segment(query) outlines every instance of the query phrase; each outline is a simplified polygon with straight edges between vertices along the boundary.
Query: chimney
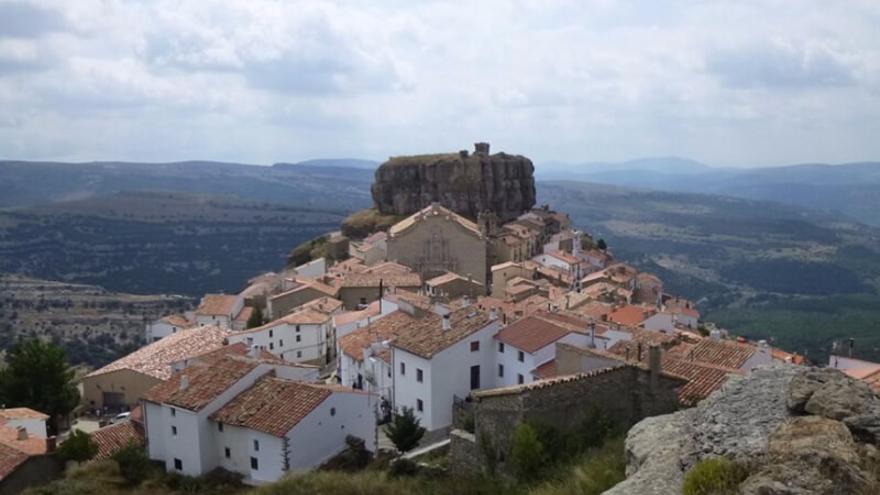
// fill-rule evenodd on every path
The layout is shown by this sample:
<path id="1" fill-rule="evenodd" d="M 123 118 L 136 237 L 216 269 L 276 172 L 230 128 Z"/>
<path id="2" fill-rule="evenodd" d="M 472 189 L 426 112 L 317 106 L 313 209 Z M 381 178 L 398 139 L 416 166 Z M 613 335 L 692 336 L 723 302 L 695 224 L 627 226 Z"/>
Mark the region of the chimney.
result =
<path id="1" fill-rule="evenodd" d="M 451 329 L 451 323 L 450 318 L 448 313 L 442 316 L 442 330 L 447 331 Z"/>
<path id="2" fill-rule="evenodd" d="M 28 438 L 28 433 L 25 427 L 21 426 L 20 426 L 18 427 L 17 428 L 17 440 L 20 441 L 27 440 Z"/>
<path id="3" fill-rule="evenodd" d="M 659 382 L 659 375 L 661 371 L 661 350 L 658 344 L 652 344 L 649 348 L 649 385 L 651 393 L 657 393 Z"/>
<path id="4" fill-rule="evenodd" d="M 260 355 L 260 347 L 256 345 L 252 345 L 250 348 L 249 352 L 249 356 L 252 358 L 258 358 Z"/>
<path id="5" fill-rule="evenodd" d="M 462 304 L 462 308 L 465 308 L 470 306 L 470 299 L 468 295 L 464 295 L 463 297 Z"/>
<path id="6" fill-rule="evenodd" d="M 182 374 L 180 378 L 179 389 L 182 391 L 187 389 L 189 385 L 188 377 L 186 374 Z"/>
<path id="7" fill-rule="evenodd" d="M 721 331 L 717 329 L 714 329 L 710 331 L 710 338 L 715 341 L 720 341 L 721 339 Z"/>
<path id="8" fill-rule="evenodd" d="M 489 319 L 490 321 L 494 321 L 497 320 L 498 316 L 497 317 L 497 312 L 496 308 L 492 308 L 489 313 Z"/>

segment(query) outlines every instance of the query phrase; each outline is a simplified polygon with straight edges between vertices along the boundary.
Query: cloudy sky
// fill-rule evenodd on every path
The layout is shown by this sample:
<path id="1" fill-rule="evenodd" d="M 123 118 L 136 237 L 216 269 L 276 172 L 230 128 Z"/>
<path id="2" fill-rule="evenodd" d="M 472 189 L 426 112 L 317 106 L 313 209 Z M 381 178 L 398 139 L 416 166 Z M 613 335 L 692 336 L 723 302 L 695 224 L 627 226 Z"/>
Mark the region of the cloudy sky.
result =
<path id="1" fill-rule="evenodd" d="M 680 1 L 546 0 L 439 2 L 380 0 L 336 2 L 268 1 L 0 0 L 0 157 L 21 159 L 162 161 L 204 159 L 265 163 L 321 157 L 357 157 L 381 159 L 393 154 L 453 150 L 469 147 L 476 140 L 488 140 L 497 149 L 526 154 L 537 162 L 617 160 L 674 154 L 720 165 L 766 165 L 814 161 L 837 162 L 880 159 L 880 8 L 878 0 L 826 1 Z"/>

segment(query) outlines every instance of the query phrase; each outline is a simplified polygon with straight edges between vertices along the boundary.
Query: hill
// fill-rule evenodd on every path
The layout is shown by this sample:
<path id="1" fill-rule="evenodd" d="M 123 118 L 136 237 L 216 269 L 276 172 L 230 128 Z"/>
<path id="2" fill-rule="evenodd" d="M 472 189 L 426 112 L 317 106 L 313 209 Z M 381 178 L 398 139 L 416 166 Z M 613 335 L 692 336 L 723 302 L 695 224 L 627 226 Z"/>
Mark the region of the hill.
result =
<path id="1" fill-rule="evenodd" d="M 696 192 L 729 196 L 755 200 L 773 201 L 803 208 L 817 209 L 850 217 L 863 223 L 880 226 L 880 186 L 880 162 L 865 162 L 834 165 L 822 164 L 805 164 L 777 167 L 743 169 L 710 167 L 691 160 L 676 158 L 656 158 L 617 163 L 560 164 L 549 163 L 536 169 L 539 179 L 548 180 L 575 179 L 584 181 L 673 192 Z"/>
<path id="2" fill-rule="evenodd" d="M 251 202 L 228 198 L 180 193 L 132 192 L 0 212 L 0 273 L 21 273 L 45 279 L 100 285 L 110 290 L 143 294 L 172 293 L 199 296 L 206 292 L 237 291 L 248 278 L 283 266 L 289 250 L 303 241 L 337 228 L 345 212 Z"/>

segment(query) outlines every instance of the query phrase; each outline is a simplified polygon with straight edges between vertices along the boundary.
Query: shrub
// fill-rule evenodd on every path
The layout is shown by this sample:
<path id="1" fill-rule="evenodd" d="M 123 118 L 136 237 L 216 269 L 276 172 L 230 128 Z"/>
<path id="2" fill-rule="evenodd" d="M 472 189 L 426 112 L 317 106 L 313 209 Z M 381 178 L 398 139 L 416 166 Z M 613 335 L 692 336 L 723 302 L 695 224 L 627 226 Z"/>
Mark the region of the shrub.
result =
<path id="1" fill-rule="evenodd" d="M 538 436 L 536 429 L 527 423 L 522 423 L 517 426 L 513 437 L 510 456 L 510 460 L 515 470 L 517 477 L 521 480 L 527 481 L 536 479 L 540 472 L 544 457 L 544 448 Z"/>
<path id="2" fill-rule="evenodd" d="M 58 450 L 58 454 L 59 458 L 65 461 L 69 461 L 84 462 L 91 459 L 98 453 L 99 447 L 93 440 L 91 436 L 81 430 L 77 429 L 70 435 L 66 441 L 62 443 Z"/>
<path id="3" fill-rule="evenodd" d="M 400 458 L 392 462 L 389 468 L 389 475 L 393 478 L 404 476 L 413 476 L 418 473 L 419 469 L 418 465 L 412 460 L 404 458 Z"/>
<path id="4" fill-rule="evenodd" d="M 625 479 L 626 459 L 623 442 L 623 435 L 607 440 L 601 448 L 586 455 L 568 471 L 554 480 L 542 485 L 532 492 L 532 495 L 599 495 Z"/>
<path id="5" fill-rule="evenodd" d="M 142 447 L 131 443 L 121 449 L 113 455 L 113 459 L 118 463 L 120 474 L 130 486 L 137 485 L 150 477 L 153 472 L 153 466 Z"/>
<path id="6" fill-rule="evenodd" d="M 395 413 L 391 422 L 385 426 L 385 433 L 395 446 L 399 452 L 406 452 L 417 446 L 425 432 L 424 428 L 420 426 L 420 420 L 416 417 L 413 409 L 408 407 L 403 407 L 400 413 Z"/>
<path id="7" fill-rule="evenodd" d="M 683 495 L 732 495 L 736 493 L 738 485 L 748 476 L 743 467 L 728 459 L 719 457 L 706 459 L 696 464 L 685 476 L 683 490 Z"/>

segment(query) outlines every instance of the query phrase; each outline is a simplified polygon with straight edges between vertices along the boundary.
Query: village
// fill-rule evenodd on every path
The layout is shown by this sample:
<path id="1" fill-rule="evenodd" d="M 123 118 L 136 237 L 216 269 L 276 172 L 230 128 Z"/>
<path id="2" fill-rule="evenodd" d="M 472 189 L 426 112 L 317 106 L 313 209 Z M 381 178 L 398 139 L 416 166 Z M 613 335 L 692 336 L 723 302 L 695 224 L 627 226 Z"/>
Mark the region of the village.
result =
<path id="1" fill-rule="evenodd" d="M 238 294 L 206 294 L 195 311 L 163 317 L 145 326 L 145 346 L 83 377 L 81 388 L 83 404 L 93 417 L 117 416 L 120 420 L 91 433 L 104 459 L 132 441 L 168 471 L 196 477 L 220 468 L 240 475 L 245 483 L 255 485 L 276 481 L 287 473 L 317 469 L 358 441 L 367 451 L 394 450 L 382 427 L 403 411 L 411 411 L 426 432 L 419 446 L 448 445 L 453 471 L 477 471 L 489 460 L 474 431 L 493 435 L 498 456 L 503 457 L 518 418 L 542 418 L 549 422 L 576 424 L 591 409 L 629 426 L 646 417 L 696 405 L 733 377 L 759 367 L 803 365 L 806 359 L 761 341 L 751 342 L 702 321 L 695 303 L 667 292 L 661 279 L 616 259 L 605 242 L 573 227 L 568 215 L 543 204 L 506 217 L 487 210 L 470 219 L 435 200 L 387 228 L 356 239 L 337 232 L 326 235 L 326 255 L 288 269 L 253 277 Z M 0 477 L 8 481 L 40 474 L 41 459 L 55 449 L 55 437 L 48 437 L 42 412 L 19 408 L 0 410 Z M 832 357 L 831 366 L 880 387 L 880 367 L 841 355 Z M 488 154 L 488 144 L 474 152 Z"/>

